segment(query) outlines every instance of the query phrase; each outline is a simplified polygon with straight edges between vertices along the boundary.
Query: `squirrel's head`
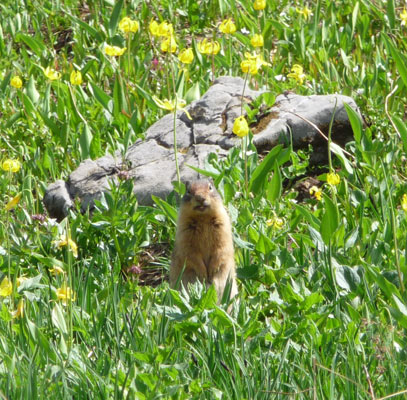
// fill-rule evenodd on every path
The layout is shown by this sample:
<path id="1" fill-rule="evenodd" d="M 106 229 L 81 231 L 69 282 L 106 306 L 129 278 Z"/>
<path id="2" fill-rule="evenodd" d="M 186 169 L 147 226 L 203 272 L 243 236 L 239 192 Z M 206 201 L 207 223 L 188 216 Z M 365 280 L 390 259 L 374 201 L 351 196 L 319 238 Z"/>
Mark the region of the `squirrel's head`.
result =
<path id="1" fill-rule="evenodd" d="M 186 192 L 182 200 L 183 206 L 187 205 L 195 212 L 202 213 L 206 213 L 210 211 L 213 204 L 221 199 L 219 194 L 216 189 L 212 181 L 208 179 L 203 179 L 190 182 L 186 182 Z"/>

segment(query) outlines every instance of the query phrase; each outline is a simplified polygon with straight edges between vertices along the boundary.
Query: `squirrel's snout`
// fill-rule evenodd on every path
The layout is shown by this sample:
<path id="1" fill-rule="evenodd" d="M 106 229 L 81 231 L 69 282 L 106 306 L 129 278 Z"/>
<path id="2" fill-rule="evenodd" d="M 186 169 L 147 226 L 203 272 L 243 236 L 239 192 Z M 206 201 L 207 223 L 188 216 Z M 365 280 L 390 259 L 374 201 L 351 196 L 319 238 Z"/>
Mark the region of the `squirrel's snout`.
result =
<path id="1" fill-rule="evenodd" d="M 195 194 L 193 198 L 195 205 L 201 207 L 208 207 L 210 204 L 210 202 L 206 195 Z"/>

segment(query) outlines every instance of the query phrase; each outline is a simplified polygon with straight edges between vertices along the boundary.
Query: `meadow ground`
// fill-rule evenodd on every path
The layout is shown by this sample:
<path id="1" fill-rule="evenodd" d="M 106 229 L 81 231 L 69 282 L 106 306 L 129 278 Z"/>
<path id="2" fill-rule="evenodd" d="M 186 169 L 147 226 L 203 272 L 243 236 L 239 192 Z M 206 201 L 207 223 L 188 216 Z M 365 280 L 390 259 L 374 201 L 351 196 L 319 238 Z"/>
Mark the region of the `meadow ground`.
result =
<path id="1" fill-rule="evenodd" d="M 367 399 L 406 398 L 407 394 L 407 192 L 406 169 L 407 129 L 404 123 L 407 81 L 407 13 L 401 0 L 294 1 L 170 0 L 163 1 L 111 0 L 73 1 L 3 0 L 0 6 L 0 274 L 0 398 L 5 399 L 109 399 L 113 398 L 236 399 Z M 174 240 L 176 209 L 175 195 L 150 207 L 138 206 L 130 181 L 124 181 L 98 202 L 92 216 L 74 211 L 60 223 L 47 217 L 41 200 L 48 184 L 71 173 L 82 160 L 125 150 L 165 113 L 173 111 L 183 98 L 188 104 L 206 91 L 215 77 L 223 75 L 242 76 L 251 88 L 265 88 L 271 93 L 263 99 L 269 107 L 275 97 L 287 89 L 299 94 L 344 94 L 355 98 L 365 118 L 365 125 L 349 112 L 355 138 L 342 150 L 330 145 L 334 153 L 322 170 L 309 165 L 310 148 L 296 152 L 289 147 L 279 149 L 272 162 L 262 163 L 243 124 L 235 131 L 243 135 L 244 150 L 234 149 L 224 161 L 212 156 L 206 165 L 225 201 L 233 221 L 239 284 L 238 306 L 230 316 L 224 304 L 218 308 L 213 290 L 204 291 L 198 284 L 189 295 L 169 290 L 165 277 Z M 319 180 L 311 194 L 300 201 L 294 183 L 312 175 Z M 246 107 L 248 124 L 254 126 L 260 107 Z"/>

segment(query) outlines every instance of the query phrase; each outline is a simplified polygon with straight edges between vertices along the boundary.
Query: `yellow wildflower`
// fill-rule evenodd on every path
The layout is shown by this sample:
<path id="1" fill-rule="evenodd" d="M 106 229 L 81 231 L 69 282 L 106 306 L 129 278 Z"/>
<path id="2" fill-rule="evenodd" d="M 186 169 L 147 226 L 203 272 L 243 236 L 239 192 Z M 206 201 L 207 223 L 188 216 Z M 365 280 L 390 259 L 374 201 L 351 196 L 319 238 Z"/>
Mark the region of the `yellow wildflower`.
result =
<path id="1" fill-rule="evenodd" d="M 151 20 L 149 25 L 149 29 L 150 33 L 154 36 L 158 36 L 158 27 L 159 25 L 157 21 L 153 20 Z"/>
<path id="2" fill-rule="evenodd" d="M 172 24 L 167 22 L 168 21 L 163 21 L 159 25 L 157 21 L 153 20 L 152 19 L 149 25 L 149 29 L 150 33 L 154 36 L 158 36 L 169 37 L 173 35 L 173 26 Z"/>
<path id="3" fill-rule="evenodd" d="M 62 235 L 58 241 L 54 241 L 54 244 L 59 248 L 61 248 L 65 246 L 69 246 L 75 258 L 78 256 L 78 249 L 76 243 L 70 238 Z"/>
<path id="4" fill-rule="evenodd" d="M 244 116 L 240 116 L 236 118 L 234 122 L 232 131 L 235 134 L 239 137 L 243 137 L 247 135 L 249 133 L 249 129 L 247 121 L 245 117 Z"/>
<path id="5" fill-rule="evenodd" d="M 68 301 L 75 301 L 76 297 L 76 295 L 74 291 L 71 288 L 66 286 L 67 285 L 63 285 L 62 287 L 57 289 L 57 292 L 56 290 L 58 300 L 61 300 L 64 305 L 66 305 Z"/>
<path id="6" fill-rule="evenodd" d="M 52 81 L 60 79 L 61 75 L 62 74 L 54 69 L 55 68 L 48 67 L 44 69 L 44 74 L 48 79 Z"/>
<path id="7" fill-rule="evenodd" d="M 258 11 L 265 9 L 266 5 L 266 0 L 255 0 L 253 4 L 254 9 Z"/>
<path id="8" fill-rule="evenodd" d="M 309 19 L 312 14 L 311 10 L 307 8 L 307 6 L 301 9 L 297 8 L 296 9 L 297 13 L 301 15 L 307 20 Z"/>
<path id="9" fill-rule="evenodd" d="M 167 22 L 168 21 L 162 21 L 158 26 L 158 36 L 162 36 L 166 37 L 173 36 L 173 26 L 172 24 Z"/>
<path id="10" fill-rule="evenodd" d="M 119 56 L 123 55 L 124 53 L 127 49 L 126 47 L 122 48 L 115 46 L 106 45 L 104 50 L 107 55 L 116 57 Z"/>
<path id="11" fill-rule="evenodd" d="M 17 89 L 20 89 L 22 87 L 23 83 L 20 77 L 18 76 L 13 76 L 13 77 L 10 81 L 10 85 L 13 87 Z"/>
<path id="12" fill-rule="evenodd" d="M 251 43 L 253 47 L 262 47 L 264 44 L 264 40 L 262 34 L 255 34 L 251 39 Z"/>
<path id="13" fill-rule="evenodd" d="M 407 211 L 407 194 L 403 194 L 401 204 L 402 208 L 406 213 Z"/>
<path id="14" fill-rule="evenodd" d="M 231 18 L 223 20 L 219 27 L 220 32 L 224 33 L 225 34 L 232 34 L 236 32 L 236 26 L 232 20 Z"/>
<path id="15" fill-rule="evenodd" d="M 49 270 L 51 274 L 55 276 L 57 275 L 61 275 L 65 274 L 65 272 L 62 268 L 58 266 L 54 266 L 53 268 Z"/>
<path id="16" fill-rule="evenodd" d="M 400 13 L 401 25 L 402 26 L 403 26 L 407 25 L 407 12 L 405 8 L 404 8 L 402 13 Z"/>
<path id="17" fill-rule="evenodd" d="M 295 79 L 300 84 L 302 84 L 306 76 L 303 71 L 303 67 L 301 65 L 297 64 L 294 64 L 291 70 L 292 72 L 288 74 L 287 75 L 287 76 Z"/>
<path id="18" fill-rule="evenodd" d="M 173 53 L 176 51 L 177 47 L 177 45 L 175 40 L 172 36 L 167 38 L 162 42 L 160 47 L 162 52 L 168 52 Z"/>
<path id="19" fill-rule="evenodd" d="M 243 60 L 240 65 L 243 72 L 245 73 L 249 73 L 252 75 L 256 75 L 258 71 L 258 67 L 256 62 L 255 60 L 251 60 L 245 59 L 247 60 Z"/>
<path id="20" fill-rule="evenodd" d="M 20 193 L 13 198 L 6 204 L 5 209 L 7 211 L 9 211 L 15 207 L 19 202 L 21 198 L 22 194 Z"/>
<path id="21" fill-rule="evenodd" d="M 135 33 L 136 32 L 139 30 L 139 25 L 138 21 L 132 19 L 126 16 L 119 22 L 119 28 L 122 32 L 127 33 L 131 32 Z"/>
<path id="22" fill-rule="evenodd" d="M 209 43 L 206 38 L 197 44 L 198 51 L 203 54 L 206 54 L 211 55 L 209 54 L 217 55 L 220 50 L 220 45 L 218 41 L 213 41 L 212 39 Z"/>
<path id="23" fill-rule="evenodd" d="M 267 220 L 266 222 L 267 226 L 270 226 L 277 229 L 282 229 L 282 228 L 284 224 L 284 219 L 278 217 L 274 217 L 272 218 Z"/>
<path id="24" fill-rule="evenodd" d="M 2 280 L 2 281 L 0 285 L 0 296 L 5 297 L 10 296 L 12 292 L 13 288 L 11 281 L 9 280 L 7 276 Z"/>
<path id="25" fill-rule="evenodd" d="M 20 299 L 20 300 L 17 306 L 17 310 L 12 314 L 12 318 L 18 318 L 23 317 L 24 313 L 24 299 Z"/>
<path id="26" fill-rule="evenodd" d="M 18 160 L 8 159 L 2 163 L 2 169 L 5 171 L 7 171 L 15 173 L 19 171 L 21 166 L 20 162 Z"/>
<path id="27" fill-rule="evenodd" d="M 271 65 L 269 63 L 265 62 L 259 54 L 253 53 L 253 54 L 246 52 L 245 55 L 246 59 L 242 61 L 240 65 L 243 72 L 245 73 L 249 73 L 253 75 L 257 74 L 259 67 L 260 69 L 263 65 L 267 66 Z"/>
<path id="28" fill-rule="evenodd" d="M 314 196 L 319 202 L 322 198 L 322 190 L 316 186 L 312 186 L 309 190 L 309 194 L 312 196 Z"/>
<path id="29" fill-rule="evenodd" d="M 328 184 L 333 185 L 338 185 L 340 182 L 340 177 L 337 173 L 333 172 L 331 172 L 327 174 L 327 180 Z"/>
<path id="30" fill-rule="evenodd" d="M 75 71 L 74 69 L 71 73 L 70 77 L 70 81 L 72 85 L 81 85 L 82 83 L 82 75 L 80 71 Z"/>
<path id="31" fill-rule="evenodd" d="M 182 99 L 177 98 L 173 100 L 164 99 L 163 101 L 158 98 L 159 97 L 154 96 L 152 97 L 157 106 L 159 107 L 166 110 L 170 111 L 174 111 L 175 109 L 184 111 L 189 119 L 192 120 L 191 116 L 190 115 L 187 110 L 185 110 L 186 101 Z"/>
<path id="32" fill-rule="evenodd" d="M 194 56 L 192 49 L 193 48 L 187 48 L 185 49 L 184 49 L 179 53 L 178 58 L 181 62 L 185 64 L 189 64 L 193 62 Z"/>

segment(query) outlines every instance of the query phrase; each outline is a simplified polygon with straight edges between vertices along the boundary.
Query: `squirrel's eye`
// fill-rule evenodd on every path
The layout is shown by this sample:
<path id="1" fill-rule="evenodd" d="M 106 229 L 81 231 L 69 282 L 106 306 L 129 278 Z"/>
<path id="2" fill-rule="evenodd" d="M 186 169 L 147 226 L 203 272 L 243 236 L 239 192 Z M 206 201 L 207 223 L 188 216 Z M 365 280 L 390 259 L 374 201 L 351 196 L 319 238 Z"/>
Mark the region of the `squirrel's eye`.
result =
<path id="1" fill-rule="evenodd" d="M 213 187 L 210 183 L 209 185 L 209 190 L 212 191 L 213 189 Z"/>

